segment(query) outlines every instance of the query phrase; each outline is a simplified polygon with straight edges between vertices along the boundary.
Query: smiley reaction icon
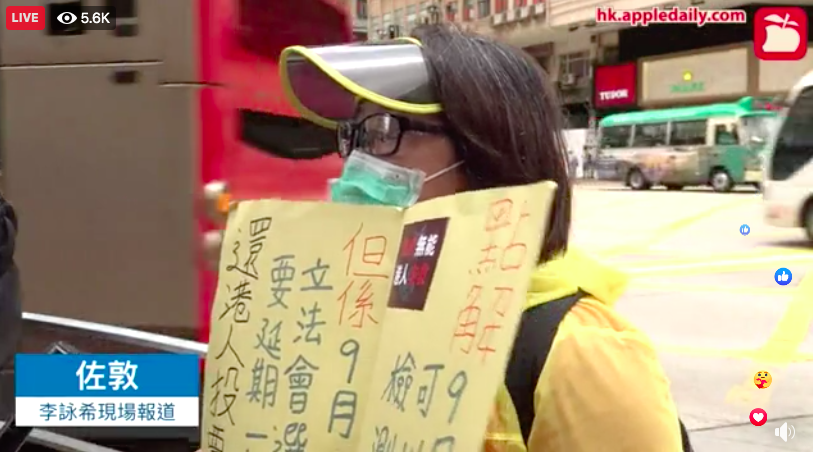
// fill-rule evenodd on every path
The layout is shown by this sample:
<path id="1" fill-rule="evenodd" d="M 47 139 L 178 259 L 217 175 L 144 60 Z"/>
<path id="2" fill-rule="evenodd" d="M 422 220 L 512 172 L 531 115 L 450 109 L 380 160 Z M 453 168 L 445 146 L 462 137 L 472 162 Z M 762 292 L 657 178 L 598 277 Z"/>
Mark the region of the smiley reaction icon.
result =
<path id="1" fill-rule="evenodd" d="M 764 389 L 770 387 L 772 382 L 772 378 L 771 374 L 767 371 L 758 371 L 754 377 L 754 382 L 758 389 Z"/>

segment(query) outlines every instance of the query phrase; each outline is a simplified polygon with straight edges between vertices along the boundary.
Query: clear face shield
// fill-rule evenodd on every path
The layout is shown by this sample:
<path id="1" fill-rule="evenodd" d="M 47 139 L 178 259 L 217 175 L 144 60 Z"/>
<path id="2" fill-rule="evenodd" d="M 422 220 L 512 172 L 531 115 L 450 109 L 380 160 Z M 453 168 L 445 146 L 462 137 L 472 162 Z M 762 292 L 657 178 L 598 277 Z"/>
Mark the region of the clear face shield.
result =
<path id="1" fill-rule="evenodd" d="M 367 101 L 393 111 L 418 115 L 439 113 L 441 109 L 431 89 L 429 73 L 418 41 L 410 38 L 403 38 L 398 40 L 319 47 L 307 47 L 295 46 L 284 49 L 280 58 L 281 79 L 288 99 L 305 118 L 324 127 L 335 129 L 339 122 L 353 119 L 359 102 Z"/>
<path id="2" fill-rule="evenodd" d="M 392 164 L 383 159 L 397 151 L 403 131 L 442 133 L 440 126 L 421 125 L 397 114 L 428 115 L 439 113 L 442 109 L 435 96 L 430 81 L 430 76 L 420 43 L 411 37 L 398 40 L 311 48 L 297 46 L 284 49 L 280 62 L 281 78 L 288 98 L 303 117 L 324 127 L 337 130 L 337 149 L 346 161 L 341 178 L 330 180 L 330 197 L 335 202 L 406 207 L 417 201 L 424 183 L 460 165 L 461 163 L 428 176 L 421 171 Z M 360 102 L 366 102 L 380 106 L 392 113 L 377 113 L 360 120 L 355 118 Z M 439 130 L 430 131 L 431 126 Z"/>

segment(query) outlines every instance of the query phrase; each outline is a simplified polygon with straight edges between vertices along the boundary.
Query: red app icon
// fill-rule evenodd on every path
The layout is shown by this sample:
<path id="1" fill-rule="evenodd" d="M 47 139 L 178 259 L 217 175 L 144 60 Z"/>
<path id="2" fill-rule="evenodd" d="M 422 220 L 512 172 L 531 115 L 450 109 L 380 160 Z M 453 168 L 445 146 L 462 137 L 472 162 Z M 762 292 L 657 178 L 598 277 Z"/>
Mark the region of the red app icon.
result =
<path id="1" fill-rule="evenodd" d="M 760 426 L 764 425 L 767 421 L 767 414 L 764 409 L 759 408 L 755 408 L 755 409 L 751 411 L 749 418 L 750 422 L 755 426 Z"/>
<path id="2" fill-rule="evenodd" d="M 808 21 L 806 11 L 798 7 L 788 6 L 784 7 L 765 7 L 757 10 L 754 19 L 754 53 L 760 60 L 791 61 L 800 60 L 806 55 L 808 42 Z"/>

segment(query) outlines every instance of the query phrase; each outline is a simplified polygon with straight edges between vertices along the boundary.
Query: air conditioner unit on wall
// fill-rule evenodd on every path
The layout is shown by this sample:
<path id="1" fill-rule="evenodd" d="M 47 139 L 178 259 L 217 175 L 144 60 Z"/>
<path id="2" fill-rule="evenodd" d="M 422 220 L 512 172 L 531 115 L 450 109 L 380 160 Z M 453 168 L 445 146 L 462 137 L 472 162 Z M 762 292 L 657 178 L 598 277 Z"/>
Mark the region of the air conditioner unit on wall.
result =
<path id="1" fill-rule="evenodd" d="M 530 7 L 526 6 L 525 7 L 521 7 L 519 10 L 520 19 L 524 19 L 529 17 L 530 15 Z"/>
<path id="2" fill-rule="evenodd" d="M 576 78 L 574 74 L 566 73 L 567 74 L 562 74 L 559 78 L 559 83 L 563 86 L 571 86 L 575 84 L 576 82 Z"/>
<path id="3" fill-rule="evenodd" d="M 535 4 L 531 6 L 531 14 L 534 16 L 544 15 L 546 11 L 546 3 L 542 2 L 544 3 L 541 3 Z"/>
<path id="4" fill-rule="evenodd" d="M 504 13 L 497 13 L 492 16 L 491 21 L 492 25 L 495 26 L 502 24 L 505 22 L 505 18 L 506 14 Z"/>

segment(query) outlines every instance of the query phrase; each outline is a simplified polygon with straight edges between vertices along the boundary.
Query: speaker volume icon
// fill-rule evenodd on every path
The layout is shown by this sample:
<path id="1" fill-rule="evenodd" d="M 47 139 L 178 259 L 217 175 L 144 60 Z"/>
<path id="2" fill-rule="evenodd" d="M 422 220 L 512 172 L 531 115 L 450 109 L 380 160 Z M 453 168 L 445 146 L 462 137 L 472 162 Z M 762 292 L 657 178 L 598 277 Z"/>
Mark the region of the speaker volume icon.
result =
<path id="1" fill-rule="evenodd" d="M 781 437 L 786 443 L 788 439 L 793 439 L 795 436 L 795 428 L 791 425 L 786 424 L 788 423 L 783 423 L 781 427 L 775 428 L 775 436 Z"/>

